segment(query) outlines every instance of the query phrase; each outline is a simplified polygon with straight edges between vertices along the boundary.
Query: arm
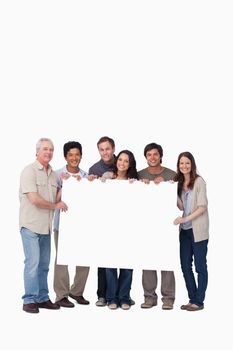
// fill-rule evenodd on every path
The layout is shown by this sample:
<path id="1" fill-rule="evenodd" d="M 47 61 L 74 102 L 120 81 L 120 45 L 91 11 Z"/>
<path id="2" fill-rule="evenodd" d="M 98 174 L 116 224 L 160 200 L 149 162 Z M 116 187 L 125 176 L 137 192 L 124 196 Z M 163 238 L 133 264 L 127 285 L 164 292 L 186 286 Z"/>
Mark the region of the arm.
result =
<path id="1" fill-rule="evenodd" d="M 57 209 L 61 209 L 65 212 L 68 208 L 66 204 L 63 201 L 59 200 L 58 202 L 54 203 L 48 201 L 44 199 L 36 192 L 29 192 L 28 194 L 27 192 L 27 197 L 31 203 L 41 209 L 48 209 L 52 210 Z M 58 191 L 57 199 L 59 199 L 59 193 Z"/>
<path id="2" fill-rule="evenodd" d="M 177 225 L 183 223 L 185 223 L 189 221 L 192 221 L 204 213 L 207 209 L 207 207 L 198 207 L 194 212 L 189 215 L 185 217 L 178 217 L 174 220 L 174 224 Z"/>

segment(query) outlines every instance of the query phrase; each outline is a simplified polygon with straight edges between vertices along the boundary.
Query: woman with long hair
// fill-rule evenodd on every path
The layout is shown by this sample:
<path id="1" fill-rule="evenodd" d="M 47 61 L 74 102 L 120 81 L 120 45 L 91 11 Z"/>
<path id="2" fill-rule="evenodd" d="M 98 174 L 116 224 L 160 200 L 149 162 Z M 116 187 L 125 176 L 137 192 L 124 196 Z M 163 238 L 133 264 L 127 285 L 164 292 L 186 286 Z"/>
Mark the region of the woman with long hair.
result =
<path id="1" fill-rule="evenodd" d="M 132 304 L 130 296 L 130 291 L 131 289 L 133 269 L 124 269 L 120 268 L 119 275 L 118 274 L 117 268 L 106 268 L 107 289 L 106 294 L 107 301 L 109 309 L 113 310 L 118 308 L 119 305 L 123 310 L 128 310 Z M 116 165 L 114 171 L 110 173 L 104 174 L 104 178 L 109 178 L 117 180 L 137 180 L 138 178 L 135 158 L 132 152 L 128 150 L 123 150 L 117 155 L 116 160 Z"/>
<path id="2" fill-rule="evenodd" d="M 183 152 L 178 156 L 177 165 L 177 174 L 174 180 L 178 182 L 178 191 L 177 204 L 179 209 L 183 211 L 183 215 L 178 217 L 174 221 L 175 226 L 179 224 L 180 233 L 179 237 L 180 241 L 180 257 L 181 267 L 186 286 L 188 292 L 189 302 L 181 307 L 182 310 L 193 311 L 202 310 L 204 307 L 204 300 L 208 282 L 207 259 L 207 250 L 209 235 L 208 201 L 206 191 L 206 184 L 202 177 L 198 175 L 195 160 L 193 156 L 190 152 Z M 197 275 L 197 282 L 196 282 L 192 267 L 194 259 L 195 268 Z"/>

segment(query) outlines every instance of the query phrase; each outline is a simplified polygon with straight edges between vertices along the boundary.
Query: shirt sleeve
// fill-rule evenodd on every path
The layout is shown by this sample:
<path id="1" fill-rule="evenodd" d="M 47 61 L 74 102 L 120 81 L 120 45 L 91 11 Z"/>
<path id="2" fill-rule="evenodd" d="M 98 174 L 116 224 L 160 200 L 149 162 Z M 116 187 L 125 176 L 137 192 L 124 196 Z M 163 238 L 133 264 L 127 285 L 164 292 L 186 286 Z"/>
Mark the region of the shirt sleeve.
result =
<path id="1" fill-rule="evenodd" d="M 20 180 L 21 189 L 23 194 L 26 194 L 32 192 L 37 192 L 36 175 L 32 167 L 26 167 L 22 172 Z"/>

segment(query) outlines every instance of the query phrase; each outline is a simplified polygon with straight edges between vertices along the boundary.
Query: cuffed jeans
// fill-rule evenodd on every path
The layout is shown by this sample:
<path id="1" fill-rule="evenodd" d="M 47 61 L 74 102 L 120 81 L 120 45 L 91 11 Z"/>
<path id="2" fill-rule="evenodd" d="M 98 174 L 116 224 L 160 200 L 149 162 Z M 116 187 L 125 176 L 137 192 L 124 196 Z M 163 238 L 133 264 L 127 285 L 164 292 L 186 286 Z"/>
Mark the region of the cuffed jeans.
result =
<path id="1" fill-rule="evenodd" d="M 117 268 L 106 268 L 107 289 L 106 293 L 106 297 L 108 304 L 116 303 L 117 305 L 121 305 L 125 303 L 129 305 L 131 305 L 130 298 L 130 293 L 132 281 L 132 276 L 133 270 L 131 269 L 120 269 L 119 278 L 118 275 Z"/>
<path id="2" fill-rule="evenodd" d="M 51 234 L 40 234 L 33 232 L 26 228 L 22 227 L 20 231 L 22 240 L 25 258 L 24 263 L 24 283 L 25 293 L 22 298 L 24 300 L 24 304 L 35 303 L 46 301 L 49 299 L 48 283 L 47 280 L 49 268 L 51 248 Z"/>
<path id="3" fill-rule="evenodd" d="M 198 241 L 200 242 L 194 242 L 193 229 L 186 230 L 180 230 L 180 257 L 181 267 L 183 274 L 189 298 L 189 302 L 200 306 L 204 305 L 205 294 L 206 292 L 208 280 L 207 261 L 206 259 L 207 253 L 208 240 Z M 192 268 L 193 260 L 194 259 L 195 270 L 197 274 L 197 284 L 196 282 Z"/>

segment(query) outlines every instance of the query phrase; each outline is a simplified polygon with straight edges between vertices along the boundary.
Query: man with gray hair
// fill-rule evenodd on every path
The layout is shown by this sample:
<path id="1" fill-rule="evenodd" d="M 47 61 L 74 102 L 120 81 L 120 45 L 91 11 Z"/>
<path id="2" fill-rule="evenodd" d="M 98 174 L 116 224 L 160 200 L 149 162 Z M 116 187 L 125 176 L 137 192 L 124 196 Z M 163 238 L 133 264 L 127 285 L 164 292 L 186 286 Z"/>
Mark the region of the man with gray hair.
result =
<path id="1" fill-rule="evenodd" d="M 51 249 L 51 238 L 53 214 L 55 209 L 68 210 L 67 205 L 62 201 L 57 201 L 58 196 L 56 175 L 49 164 L 53 156 L 54 149 L 53 142 L 47 138 L 42 138 L 37 142 L 36 149 L 36 159 L 33 163 L 26 166 L 21 172 L 20 181 L 19 197 L 20 201 L 19 220 L 19 225 L 25 257 L 24 264 L 24 283 L 25 293 L 22 298 L 23 300 L 23 311 L 31 313 L 38 313 L 40 308 L 44 308 L 53 310 L 61 308 L 49 299 L 48 282 L 47 280 L 49 268 Z"/>

